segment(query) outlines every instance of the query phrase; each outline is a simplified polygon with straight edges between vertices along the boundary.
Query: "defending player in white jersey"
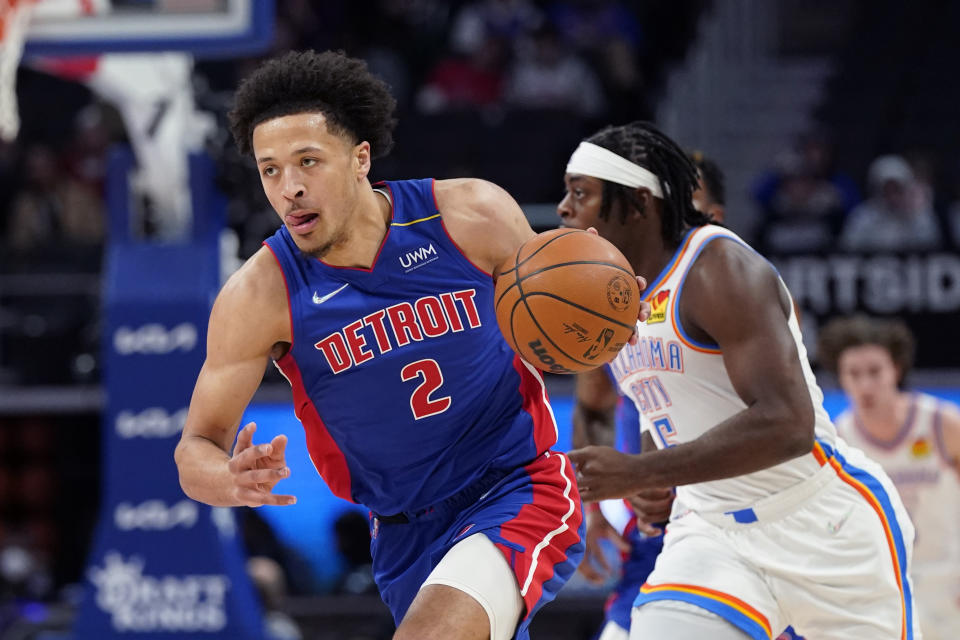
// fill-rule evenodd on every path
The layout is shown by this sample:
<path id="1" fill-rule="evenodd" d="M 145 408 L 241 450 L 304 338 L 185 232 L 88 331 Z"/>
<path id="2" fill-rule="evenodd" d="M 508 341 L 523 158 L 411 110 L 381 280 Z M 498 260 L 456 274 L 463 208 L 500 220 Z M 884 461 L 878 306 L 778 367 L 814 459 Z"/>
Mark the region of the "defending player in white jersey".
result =
<path id="1" fill-rule="evenodd" d="M 835 373 L 852 406 L 835 420 L 843 440 L 862 450 L 881 465 L 894 482 L 917 530 L 912 570 L 917 607 L 926 640 L 954 639 L 960 630 L 960 408 L 933 395 L 903 390 L 903 382 L 912 364 L 914 341 L 909 329 L 900 321 L 874 319 L 862 315 L 832 320 L 820 332 L 818 353 L 821 363 Z"/>
<path id="2" fill-rule="evenodd" d="M 920 637 L 908 574 L 914 531 L 894 486 L 879 466 L 838 438 L 806 358 L 790 296 L 774 269 L 733 233 L 710 222 L 690 204 L 698 173 L 679 146 L 649 124 L 639 122 L 605 129 L 581 143 L 570 159 L 565 177 L 567 194 L 557 209 L 565 227 L 594 228 L 623 252 L 637 272 L 651 282 L 643 294 L 653 307 L 650 318 L 637 326 L 638 344 L 625 348 L 611 364 L 619 385 L 648 419 L 642 454 L 629 456 L 607 447 L 591 446 L 572 452 L 585 501 L 631 496 L 645 490 L 675 486 L 677 494 L 660 557 L 635 603 L 630 639 L 715 640 L 770 639 L 790 624 L 803 636 L 820 640 L 912 640 Z M 602 412 L 612 396 L 604 371 L 588 372 L 595 394 L 577 394 L 586 411 Z"/>

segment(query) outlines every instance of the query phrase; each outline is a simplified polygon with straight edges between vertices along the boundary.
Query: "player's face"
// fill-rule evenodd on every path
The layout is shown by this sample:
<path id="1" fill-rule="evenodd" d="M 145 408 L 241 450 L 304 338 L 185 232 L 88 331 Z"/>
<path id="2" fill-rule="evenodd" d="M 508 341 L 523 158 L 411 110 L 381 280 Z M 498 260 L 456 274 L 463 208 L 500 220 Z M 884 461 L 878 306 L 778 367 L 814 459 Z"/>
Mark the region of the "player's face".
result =
<path id="1" fill-rule="evenodd" d="M 575 174 L 564 174 L 565 194 L 558 206 L 557 211 L 561 219 L 561 226 L 584 230 L 590 227 L 596 227 L 601 236 L 607 237 L 604 231 L 609 222 L 601 219 L 599 214 L 601 209 L 603 189 L 603 181 L 597 178 Z"/>
<path id="2" fill-rule="evenodd" d="M 838 378 L 843 389 L 857 408 L 867 410 L 880 406 L 885 406 L 897 393 L 898 370 L 889 352 L 879 345 L 862 345 L 845 349 L 841 354 L 838 361 Z"/>
<path id="3" fill-rule="evenodd" d="M 365 180 L 370 164 L 369 145 L 365 142 L 355 145 L 343 136 L 328 132 L 325 116 L 319 113 L 302 113 L 275 118 L 256 125 L 252 137 L 253 149 L 265 194 L 301 251 L 314 257 L 321 258 L 331 249 L 345 243 L 349 236 L 350 224 L 359 203 L 360 187 Z"/>

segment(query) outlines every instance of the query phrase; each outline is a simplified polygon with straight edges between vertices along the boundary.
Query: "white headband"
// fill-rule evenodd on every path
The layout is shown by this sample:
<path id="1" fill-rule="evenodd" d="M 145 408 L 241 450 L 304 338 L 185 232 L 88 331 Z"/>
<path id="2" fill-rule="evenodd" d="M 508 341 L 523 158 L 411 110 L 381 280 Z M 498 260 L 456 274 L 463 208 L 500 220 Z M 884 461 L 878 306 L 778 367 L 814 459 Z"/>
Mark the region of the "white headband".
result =
<path id="1" fill-rule="evenodd" d="M 639 187 L 646 187 L 654 197 L 663 198 L 663 194 L 658 177 L 650 171 L 631 162 L 617 154 L 597 145 L 587 142 L 581 142 L 570 158 L 566 168 L 567 173 L 577 174 L 599 178 L 634 188 Z"/>

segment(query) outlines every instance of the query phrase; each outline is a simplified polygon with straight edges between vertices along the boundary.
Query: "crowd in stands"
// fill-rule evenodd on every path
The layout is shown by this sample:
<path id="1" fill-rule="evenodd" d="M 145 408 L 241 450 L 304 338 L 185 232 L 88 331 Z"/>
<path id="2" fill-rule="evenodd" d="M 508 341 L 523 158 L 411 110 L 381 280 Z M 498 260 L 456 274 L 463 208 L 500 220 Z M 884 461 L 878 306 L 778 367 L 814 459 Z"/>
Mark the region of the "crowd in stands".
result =
<path id="1" fill-rule="evenodd" d="M 758 213 L 758 230 L 754 245 L 767 255 L 787 255 L 801 253 L 824 253 L 832 251 L 893 252 L 943 250 L 960 247 L 958 217 L 960 202 L 945 202 L 937 195 L 931 156 L 919 153 L 886 153 L 875 157 L 864 170 L 862 190 L 852 176 L 835 167 L 830 139 L 821 132 L 803 135 L 794 147 L 776 159 L 772 168 L 760 175 L 751 188 Z"/>

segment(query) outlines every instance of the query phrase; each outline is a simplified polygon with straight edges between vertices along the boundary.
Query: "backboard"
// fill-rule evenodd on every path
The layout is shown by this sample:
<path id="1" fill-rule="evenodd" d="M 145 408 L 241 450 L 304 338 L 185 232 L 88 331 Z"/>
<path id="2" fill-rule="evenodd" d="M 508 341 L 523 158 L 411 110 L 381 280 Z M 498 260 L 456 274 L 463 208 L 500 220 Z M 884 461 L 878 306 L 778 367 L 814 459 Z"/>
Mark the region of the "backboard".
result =
<path id="1" fill-rule="evenodd" d="M 65 56 L 92 55 L 108 52 L 138 52 L 179 51 L 191 53 L 200 58 L 235 57 L 262 51 L 270 45 L 274 28 L 274 0 L 35 0 L 28 28 L 24 56 Z"/>

